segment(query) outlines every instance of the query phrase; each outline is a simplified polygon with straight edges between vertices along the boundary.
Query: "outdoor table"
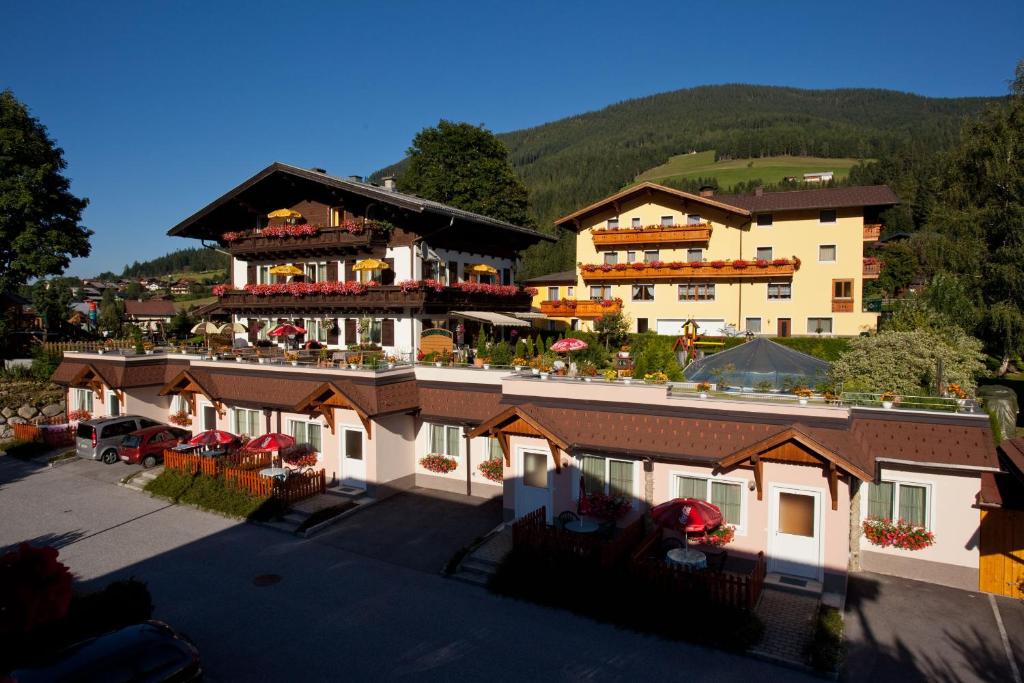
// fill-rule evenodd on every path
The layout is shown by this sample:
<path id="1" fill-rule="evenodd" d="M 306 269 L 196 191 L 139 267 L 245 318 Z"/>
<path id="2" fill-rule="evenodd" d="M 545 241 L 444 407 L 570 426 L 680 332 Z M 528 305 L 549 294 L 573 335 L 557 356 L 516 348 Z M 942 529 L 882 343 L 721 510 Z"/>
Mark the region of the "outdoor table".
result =
<path id="1" fill-rule="evenodd" d="M 199 450 L 200 446 L 192 445 L 185 443 L 184 444 L 180 444 L 173 447 L 170 450 L 177 452 L 186 452 Z"/>
<path id="2" fill-rule="evenodd" d="M 564 525 L 564 529 L 573 533 L 588 534 L 597 532 L 600 527 L 598 523 L 590 520 L 585 520 L 581 519 L 568 522 Z"/>
<path id="3" fill-rule="evenodd" d="M 226 450 L 222 449 L 211 449 L 202 453 L 203 456 L 208 457 L 218 457 L 222 456 L 226 454 Z"/>
<path id="4" fill-rule="evenodd" d="M 271 467 L 260 470 L 259 474 L 262 476 L 271 477 L 277 479 L 285 479 L 287 476 L 287 471 L 285 468 L 275 467 Z"/>
<path id="5" fill-rule="evenodd" d="M 707 558 L 705 553 L 699 551 L 686 548 L 673 548 L 667 552 L 667 559 L 669 563 L 679 565 L 691 569 L 707 569 Z"/>

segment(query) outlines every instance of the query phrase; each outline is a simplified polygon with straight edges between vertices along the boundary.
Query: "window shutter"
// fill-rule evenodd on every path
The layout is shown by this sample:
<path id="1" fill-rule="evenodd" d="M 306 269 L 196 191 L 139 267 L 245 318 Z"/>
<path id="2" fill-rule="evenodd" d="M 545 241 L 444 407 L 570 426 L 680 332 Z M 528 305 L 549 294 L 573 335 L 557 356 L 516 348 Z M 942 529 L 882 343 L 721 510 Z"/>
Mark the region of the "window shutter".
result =
<path id="1" fill-rule="evenodd" d="M 384 258 L 383 261 L 388 264 L 388 268 L 382 270 L 381 277 L 381 285 L 393 285 L 395 281 L 395 269 L 394 271 L 395 262 L 395 258 Z"/>
<path id="2" fill-rule="evenodd" d="M 508 268 L 504 268 L 502 271 L 502 285 L 508 285 L 512 284 L 511 281 L 511 270 Z"/>
<path id="3" fill-rule="evenodd" d="M 331 319 L 326 323 L 330 326 L 328 330 L 328 343 L 335 345 L 339 343 L 339 331 L 337 326 L 338 322 L 337 319 Z"/>
<path id="4" fill-rule="evenodd" d="M 381 326 L 381 342 L 382 346 L 395 346 L 395 319 L 383 319 Z"/>
<path id="5" fill-rule="evenodd" d="M 339 270 L 337 261 L 328 261 L 326 268 L 326 280 L 332 282 L 338 280 L 338 270 Z"/>
<path id="6" fill-rule="evenodd" d="M 350 281 L 354 280 L 354 273 L 353 268 L 356 261 L 353 259 L 347 259 L 344 263 L 344 277 L 345 281 Z"/>
<path id="7" fill-rule="evenodd" d="M 255 343 L 258 339 L 259 327 L 259 323 L 258 319 L 251 318 L 247 320 L 248 336 L 248 341 L 251 343 Z"/>
<path id="8" fill-rule="evenodd" d="M 251 263 L 247 265 L 247 284 L 256 284 L 257 280 L 257 268 L 256 264 Z"/>
<path id="9" fill-rule="evenodd" d="M 448 261 L 448 269 L 449 285 L 458 281 L 459 281 L 458 261 Z"/>
<path id="10" fill-rule="evenodd" d="M 344 343 L 349 344 L 353 344 L 357 342 L 356 335 L 356 319 L 350 318 L 345 319 L 344 328 Z"/>

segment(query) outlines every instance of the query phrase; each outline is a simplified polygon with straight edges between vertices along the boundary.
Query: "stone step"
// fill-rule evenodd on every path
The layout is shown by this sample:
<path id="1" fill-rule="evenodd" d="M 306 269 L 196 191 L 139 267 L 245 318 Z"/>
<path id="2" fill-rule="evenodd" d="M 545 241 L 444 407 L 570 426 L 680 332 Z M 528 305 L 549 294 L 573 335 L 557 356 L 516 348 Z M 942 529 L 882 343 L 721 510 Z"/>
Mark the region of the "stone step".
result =
<path id="1" fill-rule="evenodd" d="M 485 587 L 488 585 L 489 575 L 485 574 L 480 574 L 460 571 L 450 577 L 453 579 L 465 583 Z"/>
<path id="2" fill-rule="evenodd" d="M 494 574 L 498 566 L 497 564 L 488 560 L 482 560 L 471 556 L 463 561 L 459 568 L 462 569 L 476 571 L 483 573 Z"/>

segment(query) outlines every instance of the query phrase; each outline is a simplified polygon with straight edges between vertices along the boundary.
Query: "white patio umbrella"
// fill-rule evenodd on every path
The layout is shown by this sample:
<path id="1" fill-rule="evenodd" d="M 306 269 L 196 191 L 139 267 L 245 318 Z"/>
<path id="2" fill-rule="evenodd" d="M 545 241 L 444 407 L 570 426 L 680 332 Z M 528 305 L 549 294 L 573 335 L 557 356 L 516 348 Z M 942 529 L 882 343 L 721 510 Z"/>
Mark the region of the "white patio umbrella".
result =
<path id="1" fill-rule="evenodd" d="M 209 348 L 208 335 L 218 333 L 218 326 L 211 322 L 207 321 L 198 323 L 191 328 L 191 334 L 203 334 L 207 344 Z"/>
<path id="2" fill-rule="evenodd" d="M 239 333 L 248 332 L 247 328 L 244 324 L 237 322 L 233 322 L 231 323 L 226 323 L 220 326 L 217 330 L 218 334 L 235 333 Z"/>

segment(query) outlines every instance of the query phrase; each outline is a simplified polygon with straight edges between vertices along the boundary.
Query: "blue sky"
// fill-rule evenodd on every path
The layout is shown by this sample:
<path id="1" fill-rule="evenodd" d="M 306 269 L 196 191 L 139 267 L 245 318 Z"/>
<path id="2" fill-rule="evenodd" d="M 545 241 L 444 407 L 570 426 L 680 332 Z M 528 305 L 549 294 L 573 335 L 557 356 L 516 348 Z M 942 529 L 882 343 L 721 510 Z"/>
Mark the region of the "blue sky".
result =
<path id="1" fill-rule="evenodd" d="M 1004 95 L 1016 61 L 1024 56 L 1024 3 L 911 2 L 621 2 L 293 2 L 13 2 L 4 5 L 5 40 L 0 43 L 0 88 L 9 88 L 39 117 L 65 151 L 74 192 L 92 200 L 83 222 L 95 231 L 92 256 L 73 262 L 71 274 L 88 275 L 197 243 L 164 236 L 167 229 L 272 161 L 324 167 L 336 175 L 365 174 L 400 158 L 416 131 L 443 118 L 482 123 L 496 131 L 524 128 L 633 97 L 703 84 L 739 82 L 807 87 L 882 87 L 934 96 Z"/>

